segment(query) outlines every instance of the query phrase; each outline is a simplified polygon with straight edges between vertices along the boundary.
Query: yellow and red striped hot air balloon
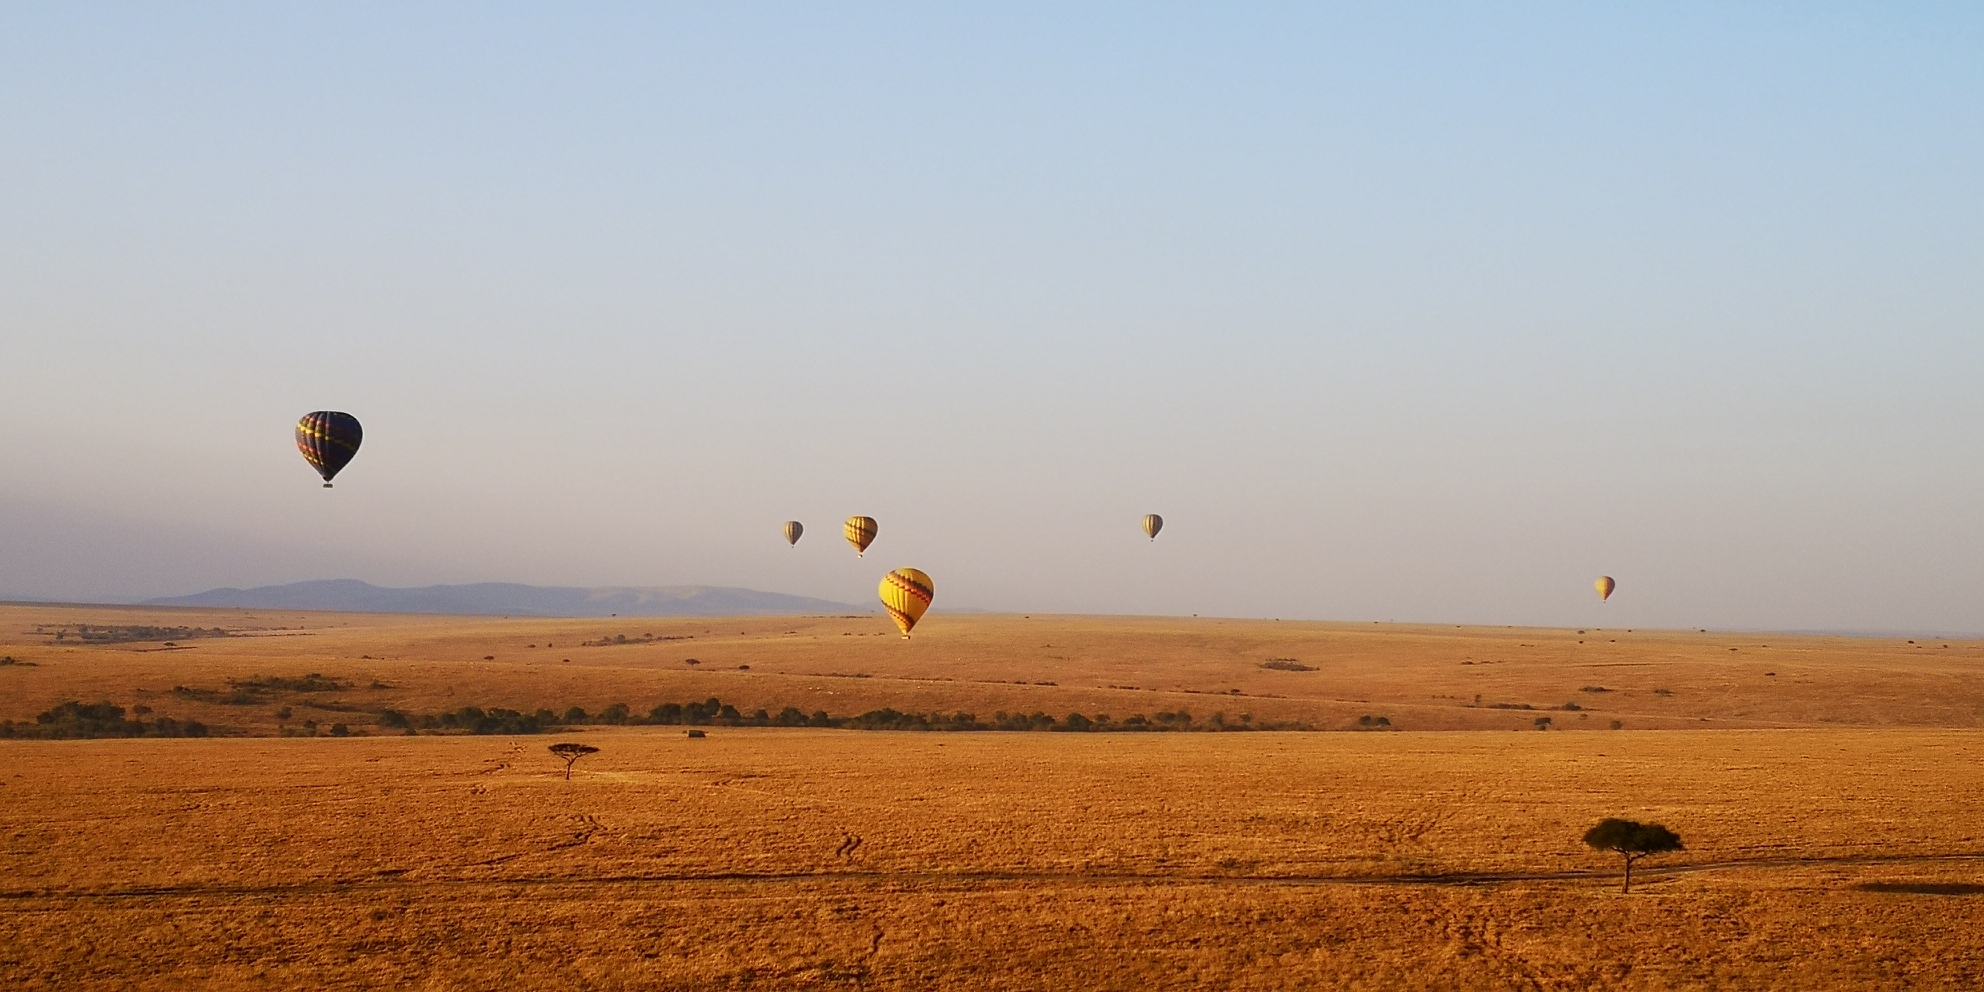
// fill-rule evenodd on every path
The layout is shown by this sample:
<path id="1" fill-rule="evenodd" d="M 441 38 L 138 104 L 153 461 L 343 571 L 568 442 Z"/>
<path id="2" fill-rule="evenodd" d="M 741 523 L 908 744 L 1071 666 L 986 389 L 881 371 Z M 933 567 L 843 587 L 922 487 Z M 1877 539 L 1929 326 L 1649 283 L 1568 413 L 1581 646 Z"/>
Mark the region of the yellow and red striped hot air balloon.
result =
<path id="1" fill-rule="evenodd" d="M 899 568 L 885 575 L 879 586 L 879 596 L 890 617 L 908 638 L 912 629 L 927 610 L 934 596 L 934 584 L 927 574 L 915 568 Z"/>
<path id="2" fill-rule="evenodd" d="M 334 411 L 316 411 L 305 415 L 298 422 L 295 429 L 296 444 L 307 461 L 322 477 L 324 488 L 332 488 L 332 479 L 354 458 L 362 440 L 362 429 L 357 419 L 346 413 Z"/>
<path id="3" fill-rule="evenodd" d="M 1603 601 L 1608 600 L 1616 587 L 1616 581 L 1611 576 L 1601 576 L 1594 581 L 1594 586 Z"/>
<path id="4" fill-rule="evenodd" d="M 866 549 L 874 540 L 878 532 L 877 522 L 872 517 L 862 516 L 852 516 L 845 522 L 844 533 L 846 540 L 856 548 L 858 556 L 864 555 Z"/>

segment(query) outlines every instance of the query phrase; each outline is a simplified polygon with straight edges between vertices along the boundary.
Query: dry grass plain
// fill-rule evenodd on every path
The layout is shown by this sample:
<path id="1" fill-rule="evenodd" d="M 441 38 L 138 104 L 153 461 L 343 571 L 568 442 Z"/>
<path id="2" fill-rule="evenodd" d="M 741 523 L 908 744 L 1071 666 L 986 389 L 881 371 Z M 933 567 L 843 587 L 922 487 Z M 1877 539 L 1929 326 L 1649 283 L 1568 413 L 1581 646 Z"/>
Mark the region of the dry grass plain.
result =
<path id="1" fill-rule="evenodd" d="M 0 986 L 11 988 L 1106 988 L 1971 988 L 1984 986 L 1984 645 L 1962 641 L 1146 619 L 935 615 L 906 643 L 880 617 L 558 621 L 0 606 L 0 653 L 33 664 L 0 666 L 0 719 L 28 719 L 62 700 L 111 700 L 241 735 L 203 740 L 0 741 Z M 920 733 L 719 727 L 692 741 L 676 727 L 591 728 L 553 737 L 387 736 L 364 715 L 379 708 L 649 706 L 715 695 L 744 709 L 927 710 L 1238 714 L 1344 730 L 1375 713 L 1400 733 Z M 1683 834 L 1690 850 L 1655 861 L 1630 896 L 1617 892 L 1616 865 L 1579 844 L 1582 829 L 1606 815 L 1659 819 Z M 171 690 L 314 671 L 352 686 L 237 707 Z M 51 635 L 79 624 L 226 627 L 227 638 L 85 646 Z M 277 738 L 277 703 L 365 735 Z M 560 739 L 599 745 L 568 782 L 544 746 Z M 1267 658 L 1293 658 L 1314 671 L 1263 670 Z M 622 634 L 649 642 L 580 648 Z"/>

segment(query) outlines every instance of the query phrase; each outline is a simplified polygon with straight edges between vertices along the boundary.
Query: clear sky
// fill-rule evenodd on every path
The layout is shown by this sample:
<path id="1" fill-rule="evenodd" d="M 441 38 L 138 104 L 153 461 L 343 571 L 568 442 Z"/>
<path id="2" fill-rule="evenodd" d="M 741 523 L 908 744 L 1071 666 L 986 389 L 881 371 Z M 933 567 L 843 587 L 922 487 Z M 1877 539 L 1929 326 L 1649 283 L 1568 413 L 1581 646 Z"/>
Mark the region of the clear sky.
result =
<path id="1" fill-rule="evenodd" d="M 63 4 L 0 6 L 0 596 L 123 598 L 336 576 L 382 583 L 723 584 L 866 602 L 883 569 L 914 564 L 934 576 L 940 608 L 1584 625 L 1984 631 L 1984 9 L 1975 4 L 1795 3 L 984 6 L 344 4 Z M 327 492 L 292 447 L 292 423 L 314 408 L 351 411 L 367 428 L 363 453 Z M 852 512 L 881 520 L 876 548 L 857 561 L 837 533 Z M 1136 530 L 1147 511 L 1169 521 L 1155 545 Z M 777 534 L 788 517 L 810 528 L 797 550 Z M 1589 585 L 1602 572 L 1621 584 L 1602 607 Z"/>

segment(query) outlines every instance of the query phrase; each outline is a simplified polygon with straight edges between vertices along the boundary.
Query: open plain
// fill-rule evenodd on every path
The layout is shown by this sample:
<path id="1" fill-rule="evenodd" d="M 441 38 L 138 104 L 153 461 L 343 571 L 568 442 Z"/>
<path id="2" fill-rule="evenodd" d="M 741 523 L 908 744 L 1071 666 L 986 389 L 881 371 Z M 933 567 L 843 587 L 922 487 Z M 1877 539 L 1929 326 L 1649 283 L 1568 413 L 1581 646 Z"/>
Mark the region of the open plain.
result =
<path id="1" fill-rule="evenodd" d="M 1973 641 L 1172 619 L 934 615 L 906 642 L 880 617 L 559 620 L 0 606 L 0 719 L 28 724 L 61 702 L 103 702 L 208 727 L 206 739 L 0 740 L 0 983 L 12 988 L 1510 988 L 1963 988 L 1984 986 L 1984 645 Z M 560 725 L 555 734 L 483 736 L 388 727 L 382 712 L 631 710 L 712 698 L 752 712 L 1026 713 L 1169 717 L 1166 727 L 1302 726 L 1310 730 L 1134 733 L 920 732 L 717 725 L 691 740 L 680 726 Z M 1648 860 L 1622 895 L 1615 859 L 1582 846 L 1582 831 L 1606 815 L 1661 821 L 1683 835 L 1687 851 Z M 594 744 L 567 780 L 548 743 Z"/>

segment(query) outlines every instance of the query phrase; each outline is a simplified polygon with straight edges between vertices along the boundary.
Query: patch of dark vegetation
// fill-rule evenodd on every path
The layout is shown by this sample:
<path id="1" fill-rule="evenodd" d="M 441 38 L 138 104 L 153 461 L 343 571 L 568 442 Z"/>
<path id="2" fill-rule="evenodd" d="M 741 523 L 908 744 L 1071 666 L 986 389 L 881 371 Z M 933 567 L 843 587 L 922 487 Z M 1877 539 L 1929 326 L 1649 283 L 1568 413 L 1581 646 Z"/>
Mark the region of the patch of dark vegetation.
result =
<path id="1" fill-rule="evenodd" d="M 230 680 L 229 685 L 237 690 L 265 692 L 295 692 L 299 693 L 339 691 L 350 687 L 349 683 L 326 677 L 319 673 L 311 673 L 300 678 L 266 677 L 241 680 Z"/>
<path id="2" fill-rule="evenodd" d="M 70 700 L 40 714 L 33 723 L 9 721 L 0 722 L 0 738 L 27 739 L 82 739 L 160 737 L 207 737 L 210 729 L 198 721 L 178 721 L 168 717 L 152 719 L 126 719 L 125 709 L 106 701 L 90 704 Z"/>
<path id="3" fill-rule="evenodd" d="M 1522 703 L 1522 704 L 1502 702 L 1488 704 L 1486 708 L 1512 710 L 1533 710 L 1536 708 L 1532 704 Z"/>
<path id="4" fill-rule="evenodd" d="M 315 719 L 305 719 L 299 727 L 282 726 L 278 729 L 282 737 L 310 737 L 327 736 L 340 737 L 353 736 L 353 732 L 346 723 L 335 723 L 326 729 Z M 359 730 L 358 735 L 363 736 L 364 732 Z"/>
<path id="5" fill-rule="evenodd" d="M 1663 688 L 1657 688 L 1653 690 L 1653 694 L 1664 697 L 1671 696 L 1673 692 L 1669 689 Z"/>
<path id="6" fill-rule="evenodd" d="M 971 713 L 911 713 L 887 708 L 846 716 L 832 716 L 822 709 L 809 713 L 790 705 L 775 715 L 762 708 L 748 714 L 713 697 L 701 702 L 659 704 L 643 715 L 632 712 L 626 704 L 616 703 L 594 715 L 577 706 L 560 713 L 542 708 L 530 713 L 510 709 L 467 706 L 445 713 L 415 714 L 393 709 L 379 711 L 377 726 L 410 734 L 427 733 L 493 735 L 539 734 L 583 726 L 667 726 L 808 727 L 862 730 L 929 731 L 1184 732 L 1313 730 L 1311 725 L 1293 722 L 1257 722 L 1247 713 L 1230 723 L 1223 711 L 1201 721 L 1185 710 L 1134 715 L 1118 721 L 1105 714 L 1087 715 L 1073 712 L 1062 719 L 1039 711 L 1028 713 L 998 712 L 986 719 Z M 1374 726 L 1389 726 L 1388 718 L 1376 717 Z"/>
<path id="7" fill-rule="evenodd" d="M 50 627 L 36 624 L 35 632 L 59 642 L 65 642 L 72 638 L 86 644 L 108 644 L 161 641 L 175 641 L 229 636 L 229 632 L 223 628 L 167 627 L 135 625 L 80 625 Z"/>
<path id="8" fill-rule="evenodd" d="M 1867 882 L 1856 884 L 1854 888 L 1862 891 L 1887 893 L 1951 896 L 1972 895 L 1984 895 L 1984 884 L 1943 882 Z"/>
<path id="9" fill-rule="evenodd" d="M 248 692 L 197 688 L 178 685 L 171 690 L 174 695 L 198 701 L 224 705 L 255 705 L 264 702 L 266 697 Z"/>
<path id="10" fill-rule="evenodd" d="M 1315 667 L 1302 664 L 1296 658 L 1269 658 L 1258 666 L 1263 669 L 1280 671 L 1301 672 L 1316 671 Z"/>
<path id="11" fill-rule="evenodd" d="M 0 667 L 20 666 L 21 667 L 37 667 L 38 663 L 30 661 L 20 660 L 10 655 L 8 656 L 0 657 Z"/>
<path id="12" fill-rule="evenodd" d="M 1582 707 L 1574 701 L 1568 701 L 1559 708 L 1564 711 L 1576 712 L 1582 710 Z"/>
<path id="13" fill-rule="evenodd" d="M 637 644 L 646 644 L 693 639 L 693 635 L 662 636 L 658 637 L 651 633 L 645 633 L 636 637 L 630 637 L 624 634 L 614 635 L 610 637 L 603 636 L 596 640 L 581 641 L 581 647 L 598 647 Z"/>
<path id="14" fill-rule="evenodd" d="M 278 695 L 335 692 L 350 688 L 352 684 L 314 673 L 299 677 L 262 677 L 228 680 L 228 689 L 222 690 L 175 686 L 171 691 L 176 695 L 200 701 L 225 705 L 262 705 Z M 308 704 L 317 708 L 358 711 L 355 707 L 315 702 Z"/>
<path id="15" fill-rule="evenodd" d="M 1392 725 L 1388 717 L 1368 715 L 1359 717 L 1358 724 L 1358 729 L 1389 729 Z"/>
<path id="16" fill-rule="evenodd" d="M 1580 691 L 1586 693 L 1596 694 L 1612 692 L 1614 690 L 1601 686 L 1583 686 Z"/>
<path id="17" fill-rule="evenodd" d="M 331 701 L 303 700 L 297 704 L 309 708 L 323 711 L 349 713 L 371 713 L 376 711 L 372 707 L 360 704 Z"/>

